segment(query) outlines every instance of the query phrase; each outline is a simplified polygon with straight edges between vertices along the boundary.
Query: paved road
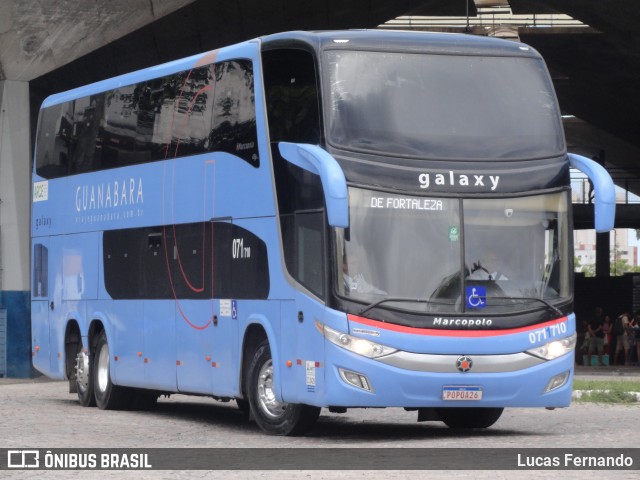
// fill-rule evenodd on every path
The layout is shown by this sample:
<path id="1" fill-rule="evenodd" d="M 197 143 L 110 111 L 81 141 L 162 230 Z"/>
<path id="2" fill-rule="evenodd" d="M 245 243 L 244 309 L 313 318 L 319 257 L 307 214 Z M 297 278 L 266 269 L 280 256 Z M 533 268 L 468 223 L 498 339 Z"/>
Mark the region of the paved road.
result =
<path id="1" fill-rule="evenodd" d="M 262 434 L 255 425 L 244 420 L 233 402 L 225 404 L 205 398 L 176 395 L 160 401 L 154 412 L 102 411 L 96 408 L 83 408 L 78 405 L 74 395 L 68 394 L 66 382 L 31 381 L 14 382 L 4 379 L 0 384 L 0 447 L 8 448 L 153 447 L 242 447 L 313 448 L 336 447 L 361 448 L 432 448 L 469 446 L 506 448 L 549 447 L 640 447 L 640 404 L 629 406 L 608 406 L 574 403 L 570 408 L 551 411 L 535 409 L 507 409 L 496 425 L 486 431 L 465 433 L 453 432 L 440 423 L 416 423 L 416 413 L 397 409 L 350 410 L 345 414 L 323 413 L 316 428 L 307 437 L 269 437 Z M 307 472 L 224 472 L 224 478 L 266 478 L 270 479 L 307 478 L 403 478 L 452 478 L 445 472 L 374 472 L 371 476 L 360 472 Z M 457 472 L 455 478 L 530 478 L 532 472 Z M 62 478 L 88 478 L 86 472 L 22 472 L 20 478 Z M 198 478 L 206 472 L 146 472 L 147 478 Z M 91 478 L 141 478 L 140 472 L 90 472 Z M 591 472 L 595 478 L 638 478 L 637 472 Z M 561 472 L 564 478 L 589 478 L 589 472 Z M 542 473 L 542 478 L 556 478 L 560 472 L 547 471 Z M 214 472 L 215 478 L 222 478 L 222 472 Z M 627 374 L 621 380 L 631 379 Z"/>

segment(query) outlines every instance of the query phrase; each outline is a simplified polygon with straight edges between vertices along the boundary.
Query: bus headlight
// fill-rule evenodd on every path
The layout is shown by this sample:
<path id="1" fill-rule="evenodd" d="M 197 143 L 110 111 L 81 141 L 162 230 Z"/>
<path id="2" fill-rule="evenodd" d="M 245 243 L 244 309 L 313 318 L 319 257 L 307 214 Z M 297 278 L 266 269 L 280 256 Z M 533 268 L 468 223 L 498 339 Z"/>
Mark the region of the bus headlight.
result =
<path id="1" fill-rule="evenodd" d="M 560 357 L 573 351 L 575 348 L 577 340 L 577 335 L 575 332 L 570 336 L 560 340 L 555 340 L 542 346 L 531 349 L 525 352 L 546 360 L 552 360 Z"/>
<path id="2" fill-rule="evenodd" d="M 361 338 L 352 336 L 348 334 L 340 332 L 325 325 L 316 320 L 315 325 L 319 332 L 328 340 L 332 343 L 356 354 L 370 358 L 376 358 L 391 354 L 398 350 Z"/>

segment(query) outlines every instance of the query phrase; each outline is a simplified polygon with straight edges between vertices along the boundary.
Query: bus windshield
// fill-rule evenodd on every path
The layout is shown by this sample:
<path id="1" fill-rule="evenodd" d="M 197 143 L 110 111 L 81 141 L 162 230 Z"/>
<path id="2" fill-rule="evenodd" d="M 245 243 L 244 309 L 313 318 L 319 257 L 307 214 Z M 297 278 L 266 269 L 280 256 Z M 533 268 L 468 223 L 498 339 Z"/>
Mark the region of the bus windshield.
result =
<path id="1" fill-rule="evenodd" d="M 454 159 L 512 159 L 556 156 L 563 153 L 564 145 L 555 94 L 544 64 L 540 59 L 521 57 L 492 57 L 360 51 L 328 50 L 325 55 L 328 73 L 328 134 L 330 143 L 339 148 L 384 154 L 423 158 Z"/>
<path id="2" fill-rule="evenodd" d="M 462 199 L 408 196 L 351 187 L 349 191 L 350 213 L 350 228 L 335 230 L 338 273 L 335 285 L 339 295 L 367 305 L 382 301 L 379 307 L 419 312 L 486 314 L 508 313 L 549 308 L 570 298 L 570 280 L 568 203 L 567 192 L 562 192 L 514 198 Z"/>

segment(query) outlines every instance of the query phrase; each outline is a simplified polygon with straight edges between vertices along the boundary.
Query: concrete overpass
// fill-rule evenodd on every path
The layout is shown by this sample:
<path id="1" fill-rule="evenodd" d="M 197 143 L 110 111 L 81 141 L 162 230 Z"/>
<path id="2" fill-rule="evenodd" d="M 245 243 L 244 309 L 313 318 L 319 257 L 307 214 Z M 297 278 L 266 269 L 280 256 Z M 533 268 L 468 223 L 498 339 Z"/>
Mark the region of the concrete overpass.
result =
<path id="1" fill-rule="evenodd" d="M 289 0 L 223 2 L 211 0 L 3 0 L 0 4 L 0 308 L 8 309 L 10 333 L 16 350 L 9 355 L 30 356 L 28 320 L 29 278 L 29 223 L 31 146 L 40 102 L 49 94 L 133 70 L 273 32 L 298 29 L 374 28 L 401 15 L 468 16 L 470 25 L 478 24 L 478 8 L 509 5 L 513 13 L 525 15 L 563 13 L 591 27 L 578 34 L 570 29 L 521 27 L 518 32 L 520 39 L 538 49 L 546 59 L 552 74 L 563 112 L 570 117 L 565 126 L 570 149 L 588 156 L 600 158 L 619 183 L 640 195 L 640 139 L 637 124 L 640 112 L 640 94 L 637 87 L 640 76 L 640 36 L 636 32 L 640 12 L 634 0 L 402 0 L 316 0 L 312 2 Z M 639 226 L 634 219 L 640 216 L 625 214 L 625 225 Z M 20 366 L 9 374 L 23 376 L 27 367 Z"/>
<path id="2" fill-rule="evenodd" d="M 46 94 L 264 34 L 293 29 L 373 28 L 400 15 L 467 15 L 466 0 L 402 0 L 391 2 L 380 0 L 320 0 L 311 2 L 276 0 L 266 3 L 253 0 L 240 0 L 232 3 L 206 0 L 52 0 L 45 2 L 33 0 L 6 0 L 0 4 L 0 80 L 29 82 L 33 110 Z M 520 28 L 520 39 L 536 48 L 543 54 L 552 73 L 563 113 L 577 117 L 566 125 L 567 138 L 573 150 L 591 156 L 599 156 L 617 179 L 630 178 L 629 189 L 640 194 L 640 138 L 635 120 L 640 116 L 640 95 L 636 86 L 640 77 L 640 37 L 635 28 L 640 20 L 640 11 L 632 0 L 468 0 L 471 25 L 478 22 L 476 6 L 509 5 L 515 15 L 567 14 L 591 27 L 587 33 L 577 34 L 570 28 Z"/>

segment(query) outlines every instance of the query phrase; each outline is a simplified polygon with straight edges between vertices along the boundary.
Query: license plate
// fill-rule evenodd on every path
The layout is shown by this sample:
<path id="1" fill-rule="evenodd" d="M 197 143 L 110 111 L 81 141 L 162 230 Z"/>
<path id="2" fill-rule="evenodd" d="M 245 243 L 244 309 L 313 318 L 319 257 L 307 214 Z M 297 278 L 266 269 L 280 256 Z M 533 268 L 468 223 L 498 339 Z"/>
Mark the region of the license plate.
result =
<path id="1" fill-rule="evenodd" d="M 483 392 L 481 386 L 443 386 L 442 396 L 442 400 L 449 401 L 475 401 L 482 400 Z"/>

